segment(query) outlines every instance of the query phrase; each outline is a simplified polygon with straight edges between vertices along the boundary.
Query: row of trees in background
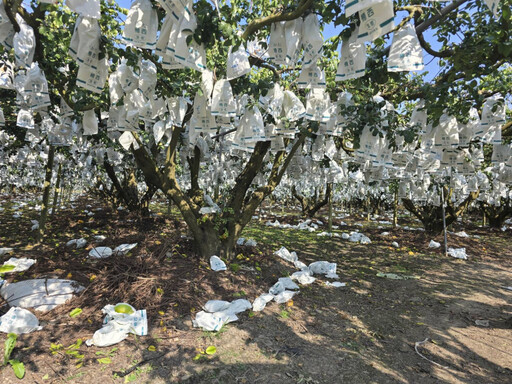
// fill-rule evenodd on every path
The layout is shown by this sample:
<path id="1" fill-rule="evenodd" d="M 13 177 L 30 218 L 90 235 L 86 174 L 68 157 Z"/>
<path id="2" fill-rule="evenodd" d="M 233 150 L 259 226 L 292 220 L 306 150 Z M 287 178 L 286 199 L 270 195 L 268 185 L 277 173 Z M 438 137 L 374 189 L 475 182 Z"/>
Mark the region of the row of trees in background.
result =
<path id="1" fill-rule="evenodd" d="M 5 144 L 0 153 L 7 183 L 27 178 L 22 168 L 40 168 L 40 162 L 27 161 L 34 155 L 45 162 L 40 231 L 44 231 L 53 175 L 61 174 L 53 163 L 54 153 L 65 158 L 66 175 L 115 203 L 144 212 L 157 190 L 178 208 L 191 233 L 200 255 L 231 257 L 237 239 L 263 201 L 278 191 L 281 183 L 299 200 L 306 215 L 312 215 L 333 196 L 333 200 L 367 199 L 355 188 L 351 197 L 343 190 L 355 176 L 358 185 L 398 183 L 416 179 L 407 189 L 419 188 L 419 181 L 432 177 L 432 184 L 421 190 L 399 195 L 405 208 L 418 217 L 428 231 L 439 231 L 439 204 L 432 201 L 446 187 L 447 221 L 454 221 L 479 197 L 481 186 L 464 192 L 450 185 L 460 164 L 444 155 L 452 152 L 474 166 L 467 176 L 488 168 L 493 186 L 510 185 L 510 180 L 499 176 L 509 164 L 501 157 L 492 165 L 489 151 L 477 162 L 477 150 L 508 144 L 512 131 L 510 124 L 493 117 L 510 114 L 511 66 L 511 1 L 460 0 L 446 5 L 435 2 L 428 6 L 400 1 L 370 1 L 357 12 L 343 12 L 347 5 L 338 0 L 219 1 L 216 8 L 210 1 L 137 0 L 128 11 L 114 2 L 90 1 L 91 7 L 34 1 L 30 3 L 4 0 L 0 23 L 3 82 L 0 91 L 0 102 L 5 122 Z M 438 60 L 438 74 L 395 72 L 388 63 L 393 58 L 392 33 L 413 33 L 426 60 Z M 451 142 L 449 128 L 455 120 L 461 133 L 471 122 L 471 107 L 476 109 L 478 118 L 499 126 L 500 139 L 471 131 L 471 140 Z M 510 191 L 500 191 L 480 203 L 493 224 L 510 202 Z M 322 172 L 322 178 L 313 173 L 309 186 L 294 187 L 292 183 L 313 168 Z M 379 28 L 365 19 L 376 17 L 375 12 L 394 16 Z M 325 40 L 319 30 L 328 25 L 336 30 L 337 35 Z M 367 29 L 369 37 L 354 41 L 358 32 Z M 139 19 L 145 33 L 133 27 Z M 350 72 L 354 64 L 364 68 Z M 350 80 L 338 81 L 349 73 Z M 435 135 L 445 129 L 446 135 Z"/>

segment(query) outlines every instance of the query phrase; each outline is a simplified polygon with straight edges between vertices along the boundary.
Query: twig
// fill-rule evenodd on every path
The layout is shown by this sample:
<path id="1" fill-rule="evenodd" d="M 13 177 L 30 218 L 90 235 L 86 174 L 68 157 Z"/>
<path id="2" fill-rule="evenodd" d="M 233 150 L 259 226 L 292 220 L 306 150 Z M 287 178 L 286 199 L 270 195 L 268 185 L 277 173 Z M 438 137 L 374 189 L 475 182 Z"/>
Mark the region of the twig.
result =
<path id="1" fill-rule="evenodd" d="M 448 366 L 444 366 L 440 364 L 429 359 L 423 355 L 418 351 L 418 347 L 423 345 L 429 341 L 429 337 L 424 340 L 419 342 L 415 342 L 415 350 L 418 355 L 424 359 L 435 365 L 440 367 L 441 368 L 446 369 L 450 368 Z"/>
<path id="2" fill-rule="evenodd" d="M 159 358 L 165 355 L 165 353 L 162 353 L 158 355 L 144 360 L 134 365 L 128 369 L 124 372 L 118 371 L 114 371 L 113 374 L 118 376 L 119 377 L 124 377 L 128 375 L 139 367 L 143 365 L 152 360 L 158 359 Z"/>

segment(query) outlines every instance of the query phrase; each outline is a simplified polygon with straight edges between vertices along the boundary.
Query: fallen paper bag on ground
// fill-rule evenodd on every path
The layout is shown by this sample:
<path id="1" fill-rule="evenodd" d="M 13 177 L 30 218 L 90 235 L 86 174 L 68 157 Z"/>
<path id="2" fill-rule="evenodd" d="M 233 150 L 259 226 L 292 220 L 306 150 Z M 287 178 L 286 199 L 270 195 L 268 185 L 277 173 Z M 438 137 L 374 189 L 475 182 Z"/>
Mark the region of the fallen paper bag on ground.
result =
<path id="1" fill-rule="evenodd" d="M 96 259 L 101 258 L 105 258 L 110 257 L 113 253 L 112 249 L 108 247 L 95 247 L 97 248 L 93 248 L 89 253 L 89 256 Z"/>
<path id="2" fill-rule="evenodd" d="M 431 240 L 428 246 L 429 248 L 433 248 L 436 249 L 440 247 L 441 245 L 440 243 L 433 240 Z"/>
<path id="3" fill-rule="evenodd" d="M 1 256 L 12 253 L 13 252 L 13 248 L 9 248 L 3 247 L 5 248 L 0 248 L 0 256 Z"/>
<path id="4" fill-rule="evenodd" d="M 311 272 L 308 270 L 303 270 L 305 271 L 300 271 L 296 272 L 291 275 L 291 279 L 294 280 L 298 281 L 300 284 L 304 285 L 308 285 L 312 283 L 316 280 L 316 278 L 312 276 Z"/>
<path id="5" fill-rule="evenodd" d="M 65 303 L 72 298 L 75 293 L 81 292 L 84 288 L 76 282 L 71 280 L 51 279 L 34 279 L 8 284 L 4 284 L 0 289 L 0 295 L 8 302 L 10 306 L 15 306 L 25 308 L 33 308 L 39 311 L 47 311 L 51 310 L 57 306 Z"/>
<path id="6" fill-rule="evenodd" d="M 448 248 L 448 252 L 447 250 L 448 255 L 452 256 L 452 257 L 464 260 L 467 260 L 468 258 L 467 254 L 466 253 L 466 249 L 464 248 Z"/>
<path id="7" fill-rule="evenodd" d="M 83 238 L 79 238 L 81 239 L 74 239 L 67 242 L 65 246 L 70 247 L 75 246 L 77 250 L 78 249 L 85 247 L 87 245 L 87 241 Z"/>
<path id="8" fill-rule="evenodd" d="M 283 304 L 287 302 L 292 299 L 295 294 L 299 292 L 297 291 L 291 291 L 285 290 L 274 297 L 274 301 L 278 304 Z"/>
<path id="9" fill-rule="evenodd" d="M 226 264 L 217 256 L 213 255 L 215 256 L 211 256 L 210 261 L 210 266 L 213 271 L 222 271 L 227 270 Z"/>
<path id="10" fill-rule="evenodd" d="M 196 314 L 196 317 L 193 321 L 193 327 L 200 327 L 207 331 L 217 331 L 221 329 L 224 324 L 238 320 L 237 314 L 253 307 L 247 299 L 238 299 L 230 303 L 226 301 L 216 300 L 211 300 L 204 305 L 205 310 L 217 310 L 212 313 L 205 311 L 201 311 Z"/>
<path id="11" fill-rule="evenodd" d="M 336 282 L 325 282 L 326 287 L 327 286 L 338 287 L 345 287 L 346 285 L 346 283 Z"/>
<path id="12" fill-rule="evenodd" d="M 259 297 L 255 299 L 252 305 L 252 309 L 254 312 L 258 312 L 263 310 L 268 302 L 272 301 L 274 298 L 274 296 L 270 294 L 263 294 L 259 296 Z"/>
<path id="13" fill-rule="evenodd" d="M 113 254 L 116 255 L 124 255 L 137 246 L 137 243 L 133 243 L 131 244 L 122 244 L 117 247 L 113 250 Z"/>
<path id="14" fill-rule="evenodd" d="M 21 259 L 15 258 L 10 258 L 10 259 L 3 263 L 4 267 L 9 265 L 14 266 L 14 270 L 6 271 L 3 273 L 22 272 L 28 270 L 30 267 L 36 263 L 36 259 L 20 258 Z"/>
<path id="15" fill-rule="evenodd" d="M 274 253 L 277 256 L 283 259 L 291 262 L 295 262 L 298 261 L 298 258 L 295 252 L 289 252 L 285 247 L 281 247 L 279 250 Z"/>
<path id="16" fill-rule="evenodd" d="M 7 313 L 0 317 L 0 332 L 9 333 L 14 333 L 18 334 L 29 333 L 33 331 L 43 329 L 39 326 L 39 322 L 36 316 L 29 311 L 25 309 L 16 307 L 11 307 Z"/>
<path id="17" fill-rule="evenodd" d="M 118 343 L 127 338 L 130 333 L 140 336 L 145 336 L 148 332 L 148 327 L 146 310 L 137 310 L 128 304 L 120 303 L 121 304 L 111 305 L 107 305 L 101 310 L 106 315 L 103 327 L 94 333 L 93 338 L 86 341 L 87 346 L 95 345 L 99 347 L 107 347 Z M 131 309 L 130 313 L 122 313 L 115 310 L 121 306 Z"/>

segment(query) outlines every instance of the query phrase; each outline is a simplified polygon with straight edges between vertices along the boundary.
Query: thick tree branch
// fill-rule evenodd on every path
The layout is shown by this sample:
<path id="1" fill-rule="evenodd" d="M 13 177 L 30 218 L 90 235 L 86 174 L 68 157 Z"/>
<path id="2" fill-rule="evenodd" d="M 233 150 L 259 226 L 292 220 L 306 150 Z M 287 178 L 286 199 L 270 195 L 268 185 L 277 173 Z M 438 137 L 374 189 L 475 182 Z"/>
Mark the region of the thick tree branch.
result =
<path id="1" fill-rule="evenodd" d="M 302 0 L 296 10 L 289 12 L 281 12 L 264 17 L 250 22 L 243 34 L 242 37 L 243 40 L 247 40 L 255 33 L 260 29 L 266 26 L 276 22 L 293 20 L 303 15 L 313 4 L 314 0 Z"/>
<path id="2" fill-rule="evenodd" d="M 440 20 L 453 11 L 469 0 L 458 0 L 441 9 L 438 14 L 426 20 L 417 26 L 416 29 L 417 34 L 422 33 L 430 27 L 435 23 Z"/>

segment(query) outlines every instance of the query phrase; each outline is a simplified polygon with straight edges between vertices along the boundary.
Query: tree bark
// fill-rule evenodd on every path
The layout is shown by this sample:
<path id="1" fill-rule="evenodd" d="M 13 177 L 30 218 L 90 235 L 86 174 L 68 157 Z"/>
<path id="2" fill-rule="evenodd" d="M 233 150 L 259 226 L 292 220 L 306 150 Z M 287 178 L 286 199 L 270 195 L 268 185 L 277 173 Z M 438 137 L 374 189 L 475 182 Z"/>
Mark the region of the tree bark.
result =
<path id="1" fill-rule="evenodd" d="M 53 201 L 51 215 L 51 219 L 53 219 L 58 205 L 58 200 L 60 193 L 61 178 L 62 168 L 62 164 L 59 164 L 57 175 L 56 185 L 55 185 Z"/>
<path id="2" fill-rule="evenodd" d="M 55 147 L 50 144 L 49 149 L 47 163 L 45 169 L 45 180 L 43 188 L 43 194 L 41 210 L 39 222 L 39 228 L 36 235 L 36 243 L 40 243 L 43 237 L 45 232 L 45 228 L 48 214 L 48 209 L 49 201 L 51 186 L 51 181 L 54 163 Z"/>
<path id="3" fill-rule="evenodd" d="M 443 229 L 443 219 L 442 208 L 441 206 L 425 205 L 416 207 L 412 200 L 408 199 L 402 199 L 402 202 L 407 210 L 421 221 L 425 230 L 429 235 L 436 236 L 442 233 Z M 454 206 L 450 199 L 450 197 L 453 191 L 445 188 L 446 208 L 446 225 L 447 227 L 457 220 L 460 215 L 465 212 L 471 203 L 476 200 L 480 192 L 471 192 L 462 203 L 457 206 Z"/>

